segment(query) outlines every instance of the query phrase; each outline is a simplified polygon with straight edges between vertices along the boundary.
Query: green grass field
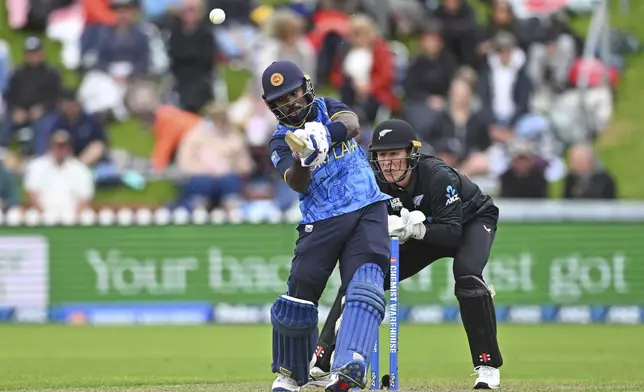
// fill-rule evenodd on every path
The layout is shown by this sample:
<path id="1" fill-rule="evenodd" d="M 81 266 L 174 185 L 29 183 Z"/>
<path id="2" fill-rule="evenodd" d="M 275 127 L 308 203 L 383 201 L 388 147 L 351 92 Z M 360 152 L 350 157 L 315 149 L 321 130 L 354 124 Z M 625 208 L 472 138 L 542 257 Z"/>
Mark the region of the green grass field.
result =
<path id="1" fill-rule="evenodd" d="M 48 391 L 207 391 L 211 392 L 236 391 L 240 392 L 269 391 L 272 379 L 270 371 L 270 328 L 265 326 L 143 327 L 2 326 L 0 330 L 0 390 Z M 500 325 L 499 337 L 504 353 L 505 365 L 502 369 L 502 390 L 510 391 L 644 391 L 644 375 L 639 358 L 644 350 L 644 326 Z M 400 378 L 402 391 L 469 391 L 474 380 L 464 333 L 460 325 L 402 325 L 400 333 Z M 386 358 L 382 353 L 381 366 L 387 366 Z M 384 326 L 381 343 L 386 339 Z M 309 386 L 303 390 L 321 390 Z"/>

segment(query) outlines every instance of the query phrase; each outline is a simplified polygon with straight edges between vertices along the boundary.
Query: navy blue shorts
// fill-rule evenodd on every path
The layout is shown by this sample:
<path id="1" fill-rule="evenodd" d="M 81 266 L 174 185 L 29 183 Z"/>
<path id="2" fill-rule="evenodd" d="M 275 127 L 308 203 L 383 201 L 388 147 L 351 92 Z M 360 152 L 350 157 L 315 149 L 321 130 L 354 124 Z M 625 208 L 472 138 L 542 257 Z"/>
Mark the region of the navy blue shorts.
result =
<path id="1" fill-rule="evenodd" d="M 346 287 L 353 276 L 354 272 L 361 266 L 368 263 L 377 263 L 387 274 L 390 254 L 390 242 L 388 232 L 388 217 L 386 202 L 379 202 L 367 206 L 357 211 L 310 224 L 298 226 L 299 236 L 297 240 L 290 275 L 288 281 L 288 294 L 297 298 L 310 301 L 317 304 L 336 265 L 339 260 L 342 288 Z"/>

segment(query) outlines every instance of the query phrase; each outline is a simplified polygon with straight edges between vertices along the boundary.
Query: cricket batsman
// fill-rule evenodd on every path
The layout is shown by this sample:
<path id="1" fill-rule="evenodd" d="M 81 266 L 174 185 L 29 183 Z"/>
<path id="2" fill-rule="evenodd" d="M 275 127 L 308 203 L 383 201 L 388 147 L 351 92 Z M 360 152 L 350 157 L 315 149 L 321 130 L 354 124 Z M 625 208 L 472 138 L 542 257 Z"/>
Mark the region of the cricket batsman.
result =
<path id="1" fill-rule="evenodd" d="M 273 328 L 272 372 L 278 375 L 272 385 L 272 392 L 295 392 L 309 382 L 310 367 L 315 360 L 314 352 L 318 337 L 318 301 L 339 259 L 343 291 L 346 295 L 342 327 L 338 331 L 334 360 L 330 367 L 331 374 L 324 386 L 327 392 L 344 392 L 356 387 L 364 388 L 366 373 L 377 334 L 385 313 L 384 277 L 389 265 L 390 244 L 387 223 L 387 195 L 380 190 L 365 154 L 354 139 L 359 133 L 359 119 L 346 105 L 332 98 L 315 97 L 314 88 L 309 78 L 291 61 L 277 61 L 268 66 L 262 75 L 263 99 L 280 122 L 269 143 L 270 159 L 289 186 L 299 193 L 300 208 L 303 218 L 297 228 L 298 234 L 286 294 L 278 297 L 270 309 Z"/>
<path id="2" fill-rule="evenodd" d="M 389 202 L 389 235 L 400 237 L 400 279 L 404 280 L 416 274 L 436 260 L 447 257 L 454 258 L 453 271 L 455 282 L 455 295 L 459 304 L 461 318 L 468 339 L 473 365 L 478 377 L 474 384 L 474 389 L 497 389 L 500 385 L 500 368 L 503 362 L 497 339 L 496 315 L 491 290 L 483 279 L 483 270 L 488 260 L 497 228 L 499 213 L 490 196 L 486 195 L 467 177 L 437 158 L 418 153 L 420 145 L 411 126 L 403 120 L 394 119 L 385 121 L 377 126 L 369 149 L 370 161 L 379 183 L 380 189 L 393 197 Z M 344 320 L 342 307 L 343 293 L 341 289 L 322 331 L 316 352 L 317 360 L 310 375 L 320 381 L 324 379 L 332 356 L 336 323 L 342 331 Z M 384 290 L 389 290 L 389 276 L 385 280 Z"/>

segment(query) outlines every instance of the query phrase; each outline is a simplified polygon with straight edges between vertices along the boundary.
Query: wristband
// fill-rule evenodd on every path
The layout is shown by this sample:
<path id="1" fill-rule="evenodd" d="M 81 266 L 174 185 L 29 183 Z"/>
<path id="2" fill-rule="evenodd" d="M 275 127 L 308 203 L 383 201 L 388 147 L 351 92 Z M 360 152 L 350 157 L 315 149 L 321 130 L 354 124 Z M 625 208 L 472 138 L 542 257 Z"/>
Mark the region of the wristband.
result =
<path id="1" fill-rule="evenodd" d="M 341 142 L 346 140 L 348 131 L 346 125 L 341 122 L 333 122 L 326 125 L 327 130 L 329 131 L 331 142 L 334 143 Z"/>

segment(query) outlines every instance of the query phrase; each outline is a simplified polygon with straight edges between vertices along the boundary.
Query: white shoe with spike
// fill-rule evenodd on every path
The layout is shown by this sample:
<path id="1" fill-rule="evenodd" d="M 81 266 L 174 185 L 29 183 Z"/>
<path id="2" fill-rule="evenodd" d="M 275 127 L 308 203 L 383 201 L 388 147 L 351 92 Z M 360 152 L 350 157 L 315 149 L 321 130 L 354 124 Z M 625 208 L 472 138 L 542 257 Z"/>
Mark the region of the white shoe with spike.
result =
<path id="1" fill-rule="evenodd" d="M 474 384 L 474 389 L 498 389 L 500 386 L 500 373 L 498 369 L 492 367 L 486 366 L 478 366 L 475 370 L 477 377 Z"/>
<path id="2" fill-rule="evenodd" d="M 277 376 L 272 385 L 272 392 L 299 392 L 300 388 L 295 380 L 291 378 L 281 374 L 277 374 Z"/>

